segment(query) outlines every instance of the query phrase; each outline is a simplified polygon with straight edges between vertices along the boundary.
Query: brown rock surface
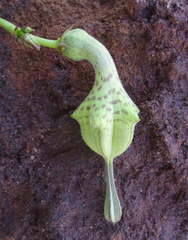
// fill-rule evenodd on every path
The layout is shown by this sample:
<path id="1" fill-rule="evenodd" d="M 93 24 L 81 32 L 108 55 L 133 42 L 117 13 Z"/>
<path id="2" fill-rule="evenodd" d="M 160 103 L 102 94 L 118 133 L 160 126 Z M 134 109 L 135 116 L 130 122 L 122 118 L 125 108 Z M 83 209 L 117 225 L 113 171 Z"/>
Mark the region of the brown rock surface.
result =
<path id="1" fill-rule="evenodd" d="M 183 240 L 188 238 L 188 140 L 187 136 L 188 124 L 188 46 L 187 42 L 188 32 L 188 8 L 187 1 L 165 0 L 157 1 L 139 0 L 135 1 L 125 0 L 116 1 L 98 0 L 64 0 L 27 0 L 13 1 L 0 0 L 0 16 L 21 27 L 30 26 L 36 30 L 35 35 L 56 40 L 72 24 L 85 30 L 105 45 L 110 52 L 116 64 L 122 82 L 129 95 L 141 110 L 140 116 L 141 120 L 136 126 L 134 141 L 127 151 L 115 159 L 114 165 L 116 184 L 123 210 L 122 220 L 114 225 L 107 222 L 103 216 L 103 208 L 105 193 L 105 176 L 103 159 L 88 148 L 81 138 L 79 124 L 69 116 L 90 92 L 94 79 L 93 67 L 85 61 L 74 64 L 63 58 L 61 54 L 52 49 L 42 48 L 40 52 L 26 48 L 15 40 L 8 32 L 0 27 L 0 240 L 127 240 Z"/>

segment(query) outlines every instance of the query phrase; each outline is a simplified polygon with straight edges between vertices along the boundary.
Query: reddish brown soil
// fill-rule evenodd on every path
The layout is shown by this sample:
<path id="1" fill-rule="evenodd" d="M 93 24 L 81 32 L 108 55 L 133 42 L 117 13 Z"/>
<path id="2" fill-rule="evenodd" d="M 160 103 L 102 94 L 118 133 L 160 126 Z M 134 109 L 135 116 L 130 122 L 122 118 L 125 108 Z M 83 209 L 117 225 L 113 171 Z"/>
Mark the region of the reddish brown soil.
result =
<path id="1" fill-rule="evenodd" d="M 8 32 L 0 27 L 0 240 L 133 240 L 183 240 L 188 239 L 188 143 L 187 135 L 188 123 L 188 77 L 188 2 L 172 0 L 151 1 L 147 0 L 123 0 L 117 1 L 93 0 L 32 0 L 0 0 L 0 16 L 21 27 L 30 26 L 36 30 L 35 34 L 42 37 L 56 39 L 71 25 L 84 29 L 104 44 L 112 54 L 125 89 L 140 109 L 141 122 L 136 125 L 134 140 L 129 149 L 115 160 L 114 164 L 116 183 L 123 210 L 122 220 L 114 225 L 106 221 L 103 216 L 103 208 L 105 193 L 105 175 L 103 159 L 88 148 L 81 138 L 79 124 L 69 116 L 86 97 L 91 89 L 94 79 L 93 67 L 87 62 L 71 63 L 55 50 L 44 48 L 39 52 L 25 47 L 16 41 Z"/>

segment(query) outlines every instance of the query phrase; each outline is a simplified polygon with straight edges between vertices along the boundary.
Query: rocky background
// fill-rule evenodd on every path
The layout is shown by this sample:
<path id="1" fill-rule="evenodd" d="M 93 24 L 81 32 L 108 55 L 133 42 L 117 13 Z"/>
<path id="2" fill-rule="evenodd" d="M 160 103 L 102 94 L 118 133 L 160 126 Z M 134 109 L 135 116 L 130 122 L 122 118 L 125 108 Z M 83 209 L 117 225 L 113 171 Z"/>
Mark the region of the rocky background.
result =
<path id="1" fill-rule="evenodd" d="M 103 209 L 105 194 L 105 179 L 104 160 L 87 147 L 81 137 L 79 124 L 69 116 L 88 95 L 94 82 L 94 71 L 91 65 L 85 61 L 74 63 L 70 62 L 54 49 L 41 48 L 41 52 L 25 47 L 14 39 L 8 32 L 0 27 L 0 240 L 158 240 L 188 240 L 188 130 L 188 42 L 188 2 L 184 0 L 118 0 L 79 0 L 0 0 L 0 16 L 20 27 L 31 26 L 37 36 L 53 39 L 60 37 L 64 31 L 73 25 L 85 30 L 105 45 L 110 52 L 116 64 L 122 82 L 129 95 L 139 108 L 141 120 L 136 126 L 133 142 L 127 151 L 115 159 L 114 168 L 117 188 L 123 210 L 123 216 L 120 222 L 116 224 L 108 223 L 103 216 Z"/>

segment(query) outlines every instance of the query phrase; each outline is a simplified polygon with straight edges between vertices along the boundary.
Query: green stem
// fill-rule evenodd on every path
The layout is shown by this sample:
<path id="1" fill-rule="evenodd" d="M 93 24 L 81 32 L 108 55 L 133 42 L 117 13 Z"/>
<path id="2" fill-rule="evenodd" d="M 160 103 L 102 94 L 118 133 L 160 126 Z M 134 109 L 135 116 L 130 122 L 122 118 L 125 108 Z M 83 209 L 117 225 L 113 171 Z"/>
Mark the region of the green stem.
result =
<path id="1" fill-rule="evenodd" d="M 13 35 L 14 35 L 14 34 L 16 27 L 15 25 L 1 18 L 0 19 L 0 26 L 2 27 Z"/>
<path id="2" fill-rule="evenodd" d="M 4 19 L 0 18 L 0 26 L 2 27 L 9 32 L 14 36 L 15 36 L 24 43 L 24 44 L 29 45 L 39 50 L 41 45 L 42 46 L 57 49 L 58 51 L 59 43 L 59 39 L 55 40 L 51 40 L 35 36 L 36 35 L 30 34 L 35 31 L 34 30 L 30 28 L 27 27 L 23 29 L 19 28 L 15 25 Z"/>
<path id="3" fill-rule="evenodd" d="M 113 166 L 113 161 L 107 160 L 105 160 L 106 168 L 106 194 L 104 208 L 104 215 L 106 220 L 110 222 L 116 223 L 116 222 L 120 221 L 122 214 L 122 212 L 120 202 L 117 193 L 114 181 Z"/>
<path id="4" fill-rule="evenodd" d="M 35 36 L 36 39 L 39 45 L 40 44 L 42 46 L 51 48 L 58 49 L 58 40 L 51 40 Z"/>

